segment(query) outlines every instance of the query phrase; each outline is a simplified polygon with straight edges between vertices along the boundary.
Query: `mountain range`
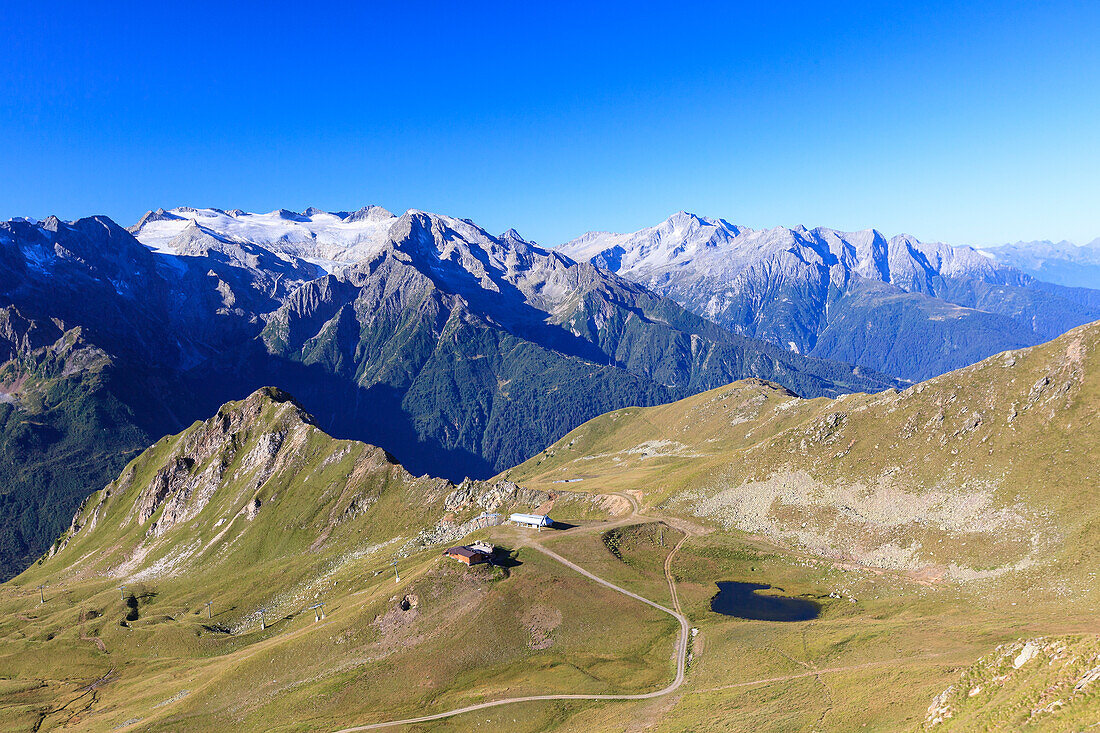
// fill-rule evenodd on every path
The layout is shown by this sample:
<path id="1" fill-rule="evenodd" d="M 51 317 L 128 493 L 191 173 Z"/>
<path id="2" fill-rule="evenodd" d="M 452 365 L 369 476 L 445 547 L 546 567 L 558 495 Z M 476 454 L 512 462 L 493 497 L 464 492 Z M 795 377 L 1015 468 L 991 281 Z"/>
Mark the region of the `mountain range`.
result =
<path id="1" fill-rule="evenodd" d="M 1096 720 L 1100 695 L 1098 450 L 1100 324 L 1094 322 L 1041 346 L 1007 352 L 905 389 L 807 400 L 762 379 L 746 379 L 660 406 L 621 408 L 586 422 L 528 460 L 485 482 L 412 475 L 381 447 L 329 437 L 292 396 L 274 387 L 262 388 L 148 447 L 80 505 L 42 558 L 0 589 L 0 727 L 12 730 L 341 730 L 422 722 L 438 714 L 451 729 L 618 731 L 658 726 L 666 730 L 1084 730 Z M 442 553 L 443 547 L 476 540 L 493 544 L 494 565 L 465 566 Z M 499 523 L 510 511 L 551 512 L 557 522 L 543 532 Z M 724 610 L 714 602 L 732 584 L 751 600 Z M 768 615 L 786 602 L 811 612 L 798 620 Z"/>
<path id="2" fill-rule="evenodd" d="M 1045 283 L 974 250 L 827 230 L 748 231 L 682 214 L 646 236 L 589 235 L 589 252 L 543 249 L 511 230 L 495 237 L 470 221 L 413 210 L 398 216 L 373 206 L 357 212 L 154 210 L 128 231 L 105 217 L 0 223 L 0 551 L 8 580 L 0 588 L 0 727 L 171 730 L 337 729 L 459 711 L 453 725 L 486 724 L 511 730 L 717 729 L 1079 729 L 1095 719 L 1100 660 L 1097 614 L 1096 415 L 1100 321 L 1074 328 L 1041 346 L 1015 347 L 918 383 L 870 368 L 812 356 L 831 338 L 861 355 L 915 353 L 924 370 L 1046 334 L 1088 315 L 1095 292 Z M 754 335 L 722 318 L 738 310 L 683 308 L 678 287 L 718 288 L 731 275 L 730 303 L 751 292 Z M 440 550 L 475 538 L 494 544 L 495 567 L 458 565 Z M 513 511 L 554 513 L 554 530 L 536 534 L 500 523 Z M 790 622 L 753 614 L 793 601 L 814 620 Z M 715 601 L 732 584 L 759 608 L 725 612 Z"/>
<path id="3" fill-rule="evenodd" d="M 485 477 L 521 461 L 586 419 L 626 405 L 657 404 L 750 376 L 772 380 L 806 396 L 881 390 L 899 382 L 874 370 L 804 356 L 725 330 L 628 279 L 527 242 L 512 230 L 496 238 L 469 221 L 417 211 L 395 216 L 376 206 L 355 212 L 279 211 L 264 215 L 196 208 L 149 212 L 130 232 L 102 215 L 72 222 L 15 220 L 0 224 L 0 297 L 7 314 L 4 340 L 2 465 L 13 474 L 0 500 L 0 564 L 8 575 L 41 553 L 70 511 L 88 491 L 107 483 L 131 452 L 268 383 L 291 390 L 327 432 L 384 446 L 413 471 L 452 478 Z"/>
<path id="4" fill-rule="evenodd" d="M 1070 287 L 1100 288 L 1100 237 L 1081 246 L 1067 241 L 1053 242 L 1046 240 L 1014 243 L 985 248 L 982 251 L 994 257 L 997 261 L 1011 266 L 1040 280 Z"/>
<path id="5" fill-rule="evenodd" d="M 1037 343 L 1100 315 L 1100 292 L 1046 283 L 973 249 L 921 243 L 910 237 L 801 228 L 758 231 L 681 212 L 657 227 L 622 235 L 594 232 L 553 250 L 539 247 L 511 229 L 496 237 L 470 221 L 411 209 L 399 216 L 374 205 L 351 212 L 277 210 L 266 214 L 185 207 L 150 211 L 127 230 L 102 215 L 73 221 L 16 219 L 0 224 L 0 522 L 0 575 L 11 575 L 42 553 L 83 496 L 108 482 L 134 452 L 266 384 L 290 390 L 327 433 L 383 446 L 415 474 L 483 478 L 520 463 L 584 421 L 618 408 L 666 403 L 747 377 L 768 380 L 805 397 L 881 391 L 975 362 L 992 353 Z"/>
<path id="6" fill-rule="evenodd" d="M 876 230 L 850 232 L 804 227 L 755 230 L 681 211 L 660 224 L 631 233 L 590 232 L 557 248 L 577 261 L 588 261 L 635 281 L 730 330 L 774 343 L 797 353 L 853 363 L 914 382 L 968 365 L 999 351 L 1046 342 L 1071 327 L 1100 319 L 1100 291 L 1046 283 L 1004 262 L 998 254 L 938 243 L 923 243 L 906 234 L 887 238 Z"/>

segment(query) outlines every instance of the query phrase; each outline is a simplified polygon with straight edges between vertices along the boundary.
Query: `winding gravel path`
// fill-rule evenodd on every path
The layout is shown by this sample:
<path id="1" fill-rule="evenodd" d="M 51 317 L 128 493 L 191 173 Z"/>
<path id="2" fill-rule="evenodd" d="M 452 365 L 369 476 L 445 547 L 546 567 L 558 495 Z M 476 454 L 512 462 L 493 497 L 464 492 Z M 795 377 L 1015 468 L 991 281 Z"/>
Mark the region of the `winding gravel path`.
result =
<path id="1" fill-rule="evenodd" d="M 665 575 L 669 585 L 674 609 L 670 609 L 642 596 L 627 590 L 595 575 L 534 541 L 529 542 L 529 546 L 586 577 L 598 583 L 676 618 L 680 625 L 676 649 L 677 669 L 675 679 L 667 686 L 654 692 L 638 694 L 556 694 L 513 697 L 476 704 L 439 713 L 411 718 L 363 725 L 341 729 L 338 733 L 350 733 L 432 721 L 490 708 L 517 703 L 564 700 L 593 700 L 616 701 L 644 700 L 664 696 L 680 688 L 684 680 L 688 642 L 690 635 L 690 624 L 682 613 L 671 571 L 672 559 L 690 535 L 686 534 L 666 557 L 664 565 Z M 631 496 L 631 502 L 637 512 L 637 505 Z"/>

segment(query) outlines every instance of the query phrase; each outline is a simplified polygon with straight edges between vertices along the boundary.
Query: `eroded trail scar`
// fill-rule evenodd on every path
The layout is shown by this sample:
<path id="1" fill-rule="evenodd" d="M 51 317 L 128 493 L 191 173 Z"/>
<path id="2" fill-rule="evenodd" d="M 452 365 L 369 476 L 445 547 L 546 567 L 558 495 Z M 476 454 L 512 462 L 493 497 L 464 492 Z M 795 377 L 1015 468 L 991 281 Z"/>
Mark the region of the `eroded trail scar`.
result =
<path id="1" fill-rule="evenodd" d="M 40 713 L 40 717 L 31 730 L 35 732 L 40 731 L 47 717 L 68 711 L 69 715 L 62 725 L 66 724 L 75 716 L 90 709 L 97 699 L 97 691 L 100 686 L 110 681 L 115 668 L 111 668 L 103 675 L 92 683 L 77 690 L 80 694 L 58 707 Z M 75 704 L 89 696 L 92 696 L 80 707 L 76 707 Z"/>

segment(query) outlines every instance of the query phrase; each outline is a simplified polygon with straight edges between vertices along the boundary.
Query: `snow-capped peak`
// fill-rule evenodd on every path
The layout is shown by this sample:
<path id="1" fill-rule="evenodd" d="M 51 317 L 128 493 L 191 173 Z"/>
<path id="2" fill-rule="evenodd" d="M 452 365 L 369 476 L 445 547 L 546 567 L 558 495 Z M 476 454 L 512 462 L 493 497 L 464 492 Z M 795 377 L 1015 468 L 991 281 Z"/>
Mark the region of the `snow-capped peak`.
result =
<path id="1" fill-rule="evenodd" d="M 312 207 L 301 213 L 280 209 L 267 213 L 250 213 L 236 209 L 228 211 L 215 208 L 178 207 L 170 210 L 159 209 L 147 213 L 131 230 L 137 239 L 154 251 L 176 255 L 170 243 L 193 223 L 200 225 L 209 234 L 227 242 L 251 243 L 277 254 L 295 257 L 317 264 L 329 270 L 364 259 L 380 249 L 387 240 L 389 227 L 397 218 L 380 206 L 367 206 L 351 214 L 341 216 Z"/>
<path id="2" fill-rule="evenodd" d="M 830 277 L 840 283 L 852 275 L 913 287 L 918 279 L 928 279 L 928 266 L 945 275 L 979 275 L 989 282 L 1014 281 L 1020 273 L 999 272 L 999 265 L 968 247 L 957 247 L 936 243 L 926 244 L 907 234 L 888 239 L 876 229 L 845 232 L 827 228 L 783 227 L 755 230 L 681 211 L 657 225 L 631 233 L 590 232 L 557 248 L 577 261 L 589 261 L 659 289 L 678 279 L 711 283 L 707 288 L 728 289 L 742 273 L 758 266 L 771 270 L 802 267 L 841 268 Z"/>
<path id="3" fill-rule="evenodd" d="M 395 218 L 393 214 L 381 206 L 373 205 L 368 205 L 344 217 L 344 221 L 348 222 L 365 221 L 383 221 Z"/>
<path id="4" fill-rule="evenodd" d="M 576 261 L 591 261 L 614 271 L 627 271 L 639 268 L 656 268 L 667 267 L 691 260 L 702 250 L 718 248 L 722 249 L 744 232 L 751 231 L 731 224 L 721 219 L 710 219 L 681 210 L 657 225 L 631 233 L 591 232 L 558 248 Z"/>

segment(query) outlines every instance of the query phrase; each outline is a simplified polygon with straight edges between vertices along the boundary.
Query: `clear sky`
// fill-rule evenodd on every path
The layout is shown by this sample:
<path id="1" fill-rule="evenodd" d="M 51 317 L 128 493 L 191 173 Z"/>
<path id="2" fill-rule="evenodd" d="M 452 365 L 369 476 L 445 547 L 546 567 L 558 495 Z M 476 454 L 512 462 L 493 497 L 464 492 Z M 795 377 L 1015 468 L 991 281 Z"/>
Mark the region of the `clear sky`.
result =
<path id="1" fill-rule="evenodd" d="M 545 244 L 557 244 L 590 229 L 635 230 L 683 209 L 758 228 L 800 224 L 911 233 L 921 238 L 977 244 L 1040 238 L 1088 241 L 1100 233 L 1100 2 L 672 3 L 524 2 L 256 3 L 103 3 L 6 1 L 0 8 L 5 43 L 0 52 L 0 217 L 107 214 L 128 226 L 149 208 L 190 205 L 265 211 L 281 208 L 353 209 L 374 202 L 398 212 L 411 207 L 470 218 L 497 233 L 511 226 Z"/>

